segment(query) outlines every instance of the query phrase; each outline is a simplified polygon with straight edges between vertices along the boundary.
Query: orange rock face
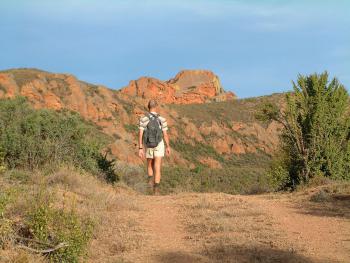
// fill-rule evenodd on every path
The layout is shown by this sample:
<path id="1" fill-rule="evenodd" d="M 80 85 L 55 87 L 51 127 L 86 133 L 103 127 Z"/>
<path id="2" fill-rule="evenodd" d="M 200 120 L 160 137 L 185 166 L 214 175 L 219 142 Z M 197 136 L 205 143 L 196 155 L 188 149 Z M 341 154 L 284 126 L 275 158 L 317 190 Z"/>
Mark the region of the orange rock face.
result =
<path id="1" fill-rule="evenodd" d="M 173 104 L 171 103 L 180 104 L 203 103 L 210 101 L 223 101 L 236 99 L 236 96 L 231 92 L 225 92 L 221 85 L 218 77 L 210 71 L 202 70 L 185 70 L 178 73 L 174 78 L 167 81 L 160 81 L 160 80 L 148 77 L 143 77 L 137 80 L 130 81 L 129 85 L 121 89 L 122 93 L 147 99 L 156 99 L 165 104 Z"/>
<path id="2" fill-rule="evenodd" d="M 204 157 L 199 159 L 199 162 L 211 168 L 216 169 L 221 169 L 222 167 L 221 163 L 214 159 L 209 157 Z"/>

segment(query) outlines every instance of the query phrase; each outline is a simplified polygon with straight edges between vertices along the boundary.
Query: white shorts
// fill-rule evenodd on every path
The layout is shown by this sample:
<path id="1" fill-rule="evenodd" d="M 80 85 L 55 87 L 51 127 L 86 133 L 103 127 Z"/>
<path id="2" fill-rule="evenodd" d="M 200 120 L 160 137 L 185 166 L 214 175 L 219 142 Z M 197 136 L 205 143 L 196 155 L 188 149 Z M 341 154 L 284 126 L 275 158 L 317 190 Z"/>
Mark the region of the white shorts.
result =
<path id="1" fill-rule="evenodd" d="M 155 148 L 146 148 L 146 158 L 149 159 L 154 159 L 154 157 L 164 157 L 165 153 L 165 147 L 163 139 Z"/>

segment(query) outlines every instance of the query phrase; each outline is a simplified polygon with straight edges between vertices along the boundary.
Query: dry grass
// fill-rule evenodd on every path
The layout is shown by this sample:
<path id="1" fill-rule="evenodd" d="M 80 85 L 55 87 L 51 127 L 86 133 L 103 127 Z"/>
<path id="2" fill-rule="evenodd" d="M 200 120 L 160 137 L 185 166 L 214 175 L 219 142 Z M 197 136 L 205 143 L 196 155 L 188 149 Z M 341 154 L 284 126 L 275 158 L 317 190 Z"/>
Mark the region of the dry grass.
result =
<path id="1" fill-rule="evenodd" d="M 123 254 L 139 248 L 145 238 L 140 236 L 140 230 L 138 224 L 138 214 L 143 210 L 137 203 L 138 195 L 124 185 L 114 187 L 106 184 L 87 174 L 78 173 L 63 169 L 48 178 L 49 184 L 56 189 L 55 191 L 62 203 L 68 207 L 74 206 L 82 216 L 88 216 L 94 220 L 95 224 L 94 237 L 88 248 L 88 262 L 115 262 L 123 259 Z"/>
<path id="2" fill-rule="evenodd" d="M 329 182 L 326 184 L 315 187 L 303 188 L 298 191 L 299 192 L 294 193 L 292 198 L 295 206 L 299 209 L 301 213 L 307 214 L 315 216 L 329 217 L 342 218 L 350 219 L 350 182 Z"/>
<path id="3" fill-rule="evenodd" d="M 5 263 L 43 263 L 45 262 L 45 258 L 38 255 L 31 254 L 25 251 L 21 250 L 16 250 L 11 249 L 7 250 L 0 250 L 0 262 Z"/>
<path id="4" fill-rule="evenodd" d="M 260 106 L 264 103 L 269 102 L 278 104 L 283 103 L 284 94 L 272 94 L 274 95 L 245 99 L 241 99 L 233 101 L 220 102 L 203 104 L 173 105 L 168 106 L 172 109 L 176 110 L 179 116 L 186 117 L 196 124 L 200 124 L 204 122 L 209 123 L 213 120 L 220 122 L 226 123 L 230 121 L 240 121 L 248 123 L 257 121 L 255 115 Z"/>
<path id="5" fill-rule="evenodd" d="M 291 194 L 278 195 L 274 194 L 259 197 L 232 195 L 217 193 L 193 194 L 183 193 L 169 196 L 153 197 L 138 194 L 122 183 L 115 186 L 108 185 L 89 175 L 64 167 L 55 173 L 45 176 L 39 173 L 27 174 L 25 183 L 16 183 L 17 188 L 25 187 L 29 197 L 42 186 L 54 200 L 54 205 L 68 210 L 73 209 L 81 216 L 93 219 L 95 226 L 94 235 L 88 247 L 86 262 L 141 262 L 145 255 L 155 260 L 148 248 L 154 249 L 151 241 L 163 242 L 164 238 L 171 234 L 175 241 L 173 245 L 178 251 L 169 251 L 167 243 L 158 255 L 161 260 L 147 262 L 172 262 L 175 257 L 181 262 L 232 262 L 232 258 L 237 262 L 313 262 L 313 260 L 300 255 L 310 255 L 303 246 L 286 234 L 280 226 L 283 218 L 276 221 L 276 214 L 270 215 L 273 202 L 293 207 L 294 203 L 303 204 L 295 213 L 322 213 L 327 216 L 341 216 L 338 211 L 347 211 L 350 191 L 350 184 L 335 184 L 322 186 Z M 44 258 L 8 246 L 0 251 L 0 262 L 44 262 Z M 17 199 L 11 207 L 12 218 L 21 218 L 21 213 L 32 200 Z M 313 202 L 309 199 L 321 191 L 331 198 L 320 202 Z M 3 190 L 11 188 L 5 177 L 0 177 L 0 185 Z M 156 233 L 160 226 L 155 221 L 171 226 L 161 228 L 165 233 Z M 146 217 L 151 217 L 149 224 L 142 224 Z M 156 239 L 160 235 L 162 239 Z"/>
<path id="6" fill-rule="evenodd" d="M 204 253 L 213 262 L 231 262 L 234 257 L 237 261 L 234 262 L 311 262 L 304 258 L 294 253 L 298 249 L 284 242 L 280 235 L 273 227 L 274 222 L 267 214 L 260 211 L 258 207 L 252 207 L 244 199 L 237 196 L 231 196 L 223 194 L 214 194 L 216 195 L 204 194 L 199 198 L 188 200 L 184 206 L 187 216 L 183 218 L 185 224 L 190 235 L 188 239 L 194 240 L 201 245 L 200 254 Z"/>
<path id="7" fill-rule="evenodd" d="M 2 189 L 6 186 L 12 189 L 16 183 L 16 188 L 26 188 L 25 192 L 28 193 L 26 198 L 17 198 L 16 202 L 12 203 L 8 211 L 10 217 L 20 219 L 22 211 L 28 211 L 28 205 L 33 204 L 30 200 L 39 189 L 44 189 L 48 196 L 52 197 L 54 206 L 69 211 L 73 209 L 77 214 L 83 218 L 90 218 L 94 223 L 94 234 L 88 248 L 88 254 L 86 260 L 89 262 L 117 262 L 122 259 L 124 253 L 134 250 L 140 247 L 145 237 L 140 238 L 140 230 L 138 226 L 138 216 L 142 209 L 136 202 L 138 195 L 124 185 L 118 186 L 107 185 L 91 175 L 66 167 L 62 167 L 58 171 L 46 176 L 39 172 L 30 174 L 25 184 L 18 184 L 14 181 L 7 181 L 0 177 Z M 14 247 L 10 246 L 4 250 L 0 250 L 0 262 L 39 262 L 45 259 L 40 259 L 36 255 L 32 255 L 26 252 L 20 251 Z"/>

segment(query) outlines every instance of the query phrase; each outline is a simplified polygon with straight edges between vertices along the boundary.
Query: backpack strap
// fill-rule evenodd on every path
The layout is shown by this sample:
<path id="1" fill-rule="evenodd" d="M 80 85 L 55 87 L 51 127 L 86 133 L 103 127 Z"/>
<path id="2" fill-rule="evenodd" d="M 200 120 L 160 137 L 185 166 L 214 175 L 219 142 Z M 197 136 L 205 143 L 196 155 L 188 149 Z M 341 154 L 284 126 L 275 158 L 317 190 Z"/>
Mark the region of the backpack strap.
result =
<path id="1" fill-rule="evenodd" d="M 149 116 L 148 114 L 149 120 L 151 116 L 155 118 L 158 122 L 161 127 L 162 127 L 162 124 L 159 118 L 159 115 L 157 114 L 153 114 L 155 113 L 148 112 Z"/>
<path id="2" fill-rule="evenodd" d="M 159 115 L 157 114 L 156 114 L 149 112 L 149 116 L 153 116 L 154 118 L 158 119 Z"/>

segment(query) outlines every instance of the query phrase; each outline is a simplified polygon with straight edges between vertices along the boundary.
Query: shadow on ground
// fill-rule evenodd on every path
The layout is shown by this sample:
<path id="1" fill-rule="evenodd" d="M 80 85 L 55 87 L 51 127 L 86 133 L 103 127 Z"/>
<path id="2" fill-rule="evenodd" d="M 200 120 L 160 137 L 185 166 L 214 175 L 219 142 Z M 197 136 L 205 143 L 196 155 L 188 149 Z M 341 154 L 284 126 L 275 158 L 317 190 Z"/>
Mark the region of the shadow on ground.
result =
<path id="1" fill-rule="evenodd" d="M 316 216 L 335 217 L 350 219 L 350 195 L 331 195 L 328 200 L 323 200 L 306 202 L 300 207 L 299 212 L 304 214 Z"/>
<path id="2" fill-rule="evenodd" d="M 218 262 L 227 263 L 231 262 L 240 263 L 288 263 L 314 263 L 318 261 L 307 258 L 292 251 L 287 251 L 273 248 L 259 247 L 249 247 L 230 245 L 232 246 L 219 246 L 206 249 L 208 250 L 203 251 L 197 255 L 193 254 L 188 254 L 181 252 L 174 252 L 163 254 L 157 258 L 157 262 L 168 263 L 192 263 L 197 262 L 201 263 L 208 262 Z"/>

